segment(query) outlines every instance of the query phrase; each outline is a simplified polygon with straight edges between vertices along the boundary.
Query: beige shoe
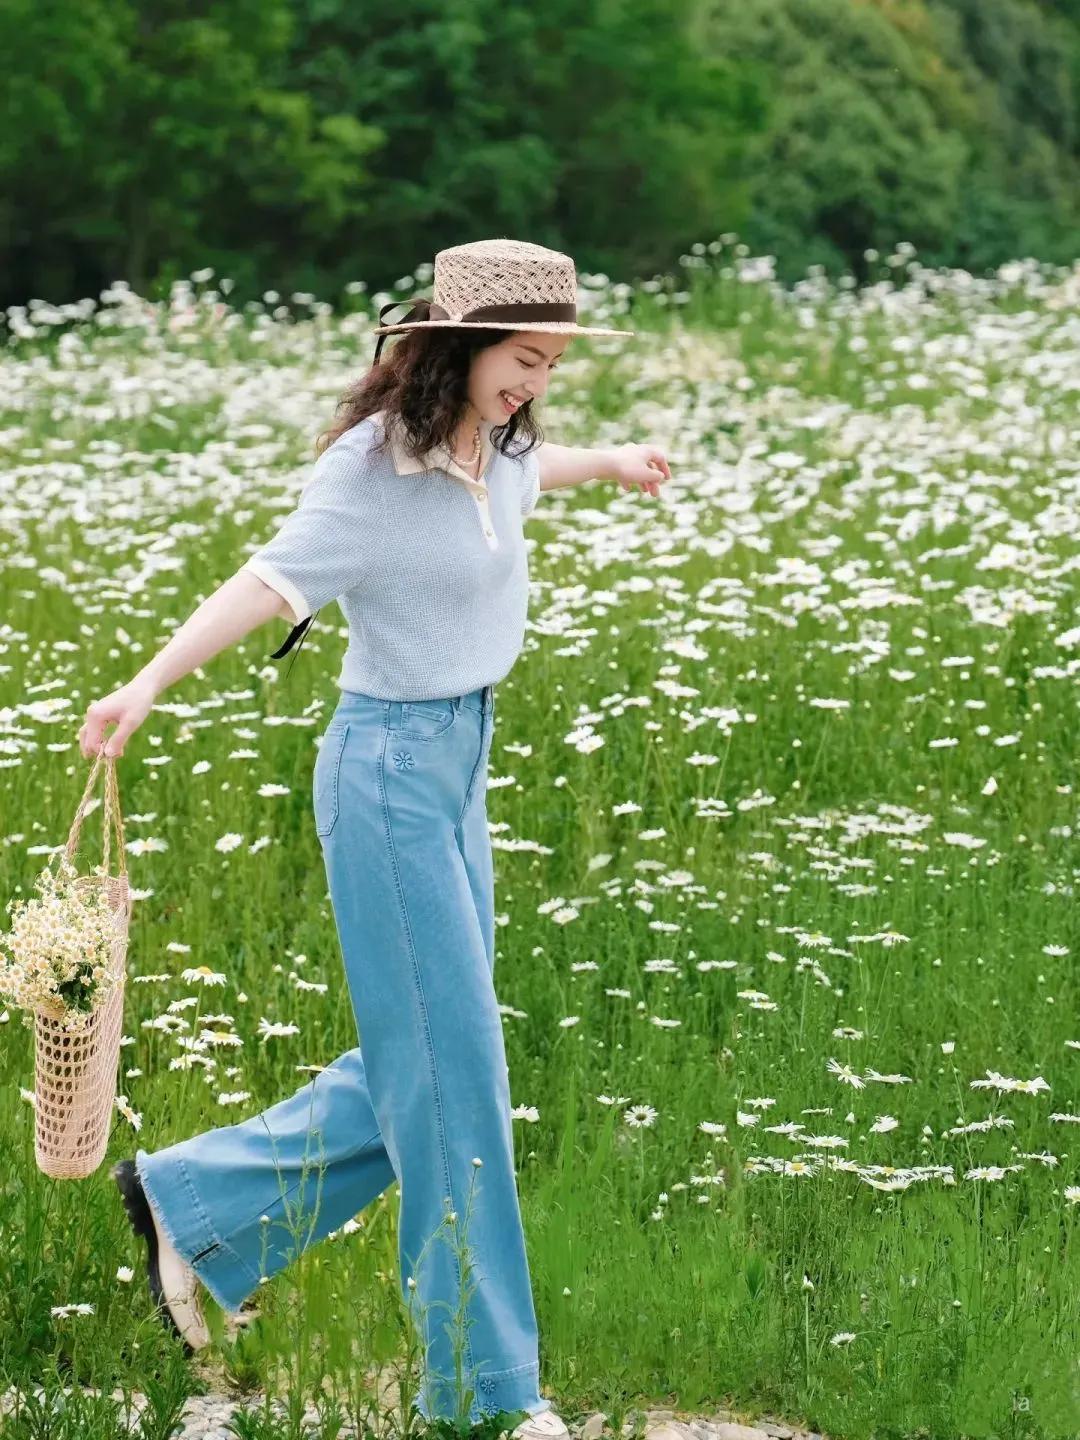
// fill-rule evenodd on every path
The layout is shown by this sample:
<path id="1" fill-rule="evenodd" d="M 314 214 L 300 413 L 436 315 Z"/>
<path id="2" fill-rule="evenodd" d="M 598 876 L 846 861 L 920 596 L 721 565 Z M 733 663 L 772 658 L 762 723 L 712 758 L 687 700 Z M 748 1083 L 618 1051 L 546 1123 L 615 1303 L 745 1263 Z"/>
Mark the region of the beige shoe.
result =
<path id="1" fill-rule="evenodd" d="M 128 1218 L 134 1230 L 146 1241 L 148 1252 L 148 1275 L 150 1291 L 159 1317 L 167 1330 L 181 1338 L 190 1354 L 209 1345 L 212 1338 L 201 1307 L 199 1291 L 201 1283 L 192 1267 L 183 1259 L 158 1223 L 141 1184 L 134 1160 L 119 1161 L 112 1169 L 112 1176 L 120 1191 Z"/>
<path id="2" fill-rule="evenodd" d="M 509 1433 L 513 1440 L 568 1440 L 569 1430 L 554 1410 L 549 1408 L 535 1415 L 530 1416 Z"/>

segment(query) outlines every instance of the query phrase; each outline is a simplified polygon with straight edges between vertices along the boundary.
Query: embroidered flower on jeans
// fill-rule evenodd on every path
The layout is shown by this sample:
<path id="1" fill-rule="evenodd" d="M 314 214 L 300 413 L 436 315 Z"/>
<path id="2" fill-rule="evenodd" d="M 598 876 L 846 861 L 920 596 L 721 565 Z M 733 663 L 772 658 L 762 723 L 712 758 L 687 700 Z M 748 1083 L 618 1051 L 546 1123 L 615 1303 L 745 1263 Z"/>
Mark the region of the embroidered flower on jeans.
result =
<path id="1" fill-rule="evenodd" d="M 415 763 L 414 757 L 410 752 L 404 751 L 398 751 L 393 756 L 393 760 L 395 767 L 399 770 L 406 770 L 414 767 Z"/>
<path id="2" fill-rule="evenodd" d="M 482 1394 L 480 1400 L 480 1408 L 484 1414 L 497 1414 L 501 1407 L 495 1397 L 497 1386 L 497 1380 L 489 1374 L 483 1374 L 478 1377 L 477 1385 Z"/>

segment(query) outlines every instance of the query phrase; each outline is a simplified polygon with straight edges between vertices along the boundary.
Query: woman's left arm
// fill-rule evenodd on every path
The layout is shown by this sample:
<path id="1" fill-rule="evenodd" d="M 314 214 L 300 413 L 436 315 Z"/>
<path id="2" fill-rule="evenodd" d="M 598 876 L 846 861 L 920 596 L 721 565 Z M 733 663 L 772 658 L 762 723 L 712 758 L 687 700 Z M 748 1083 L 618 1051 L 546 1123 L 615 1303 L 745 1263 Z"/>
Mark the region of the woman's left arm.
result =
<path id="1" fill-rule="evenodd" d="M 624 490 L 637 488 L 656 497 L 662 484 L 671 478 L 671 472 L 661 447 L 655 444 L 630 442 L 611 448 L 568 447 L 544 441 L 537 451 L 541 492 L 584 483 L 594 479 L 616 479 Z"/>

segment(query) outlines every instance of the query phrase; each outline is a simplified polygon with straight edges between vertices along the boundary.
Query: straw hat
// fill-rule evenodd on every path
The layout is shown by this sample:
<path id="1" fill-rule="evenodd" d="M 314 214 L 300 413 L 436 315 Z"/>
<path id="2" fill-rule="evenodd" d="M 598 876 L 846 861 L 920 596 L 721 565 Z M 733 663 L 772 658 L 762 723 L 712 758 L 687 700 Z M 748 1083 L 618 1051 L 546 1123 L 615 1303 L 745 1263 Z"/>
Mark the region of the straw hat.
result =
<path id="1" fill-rule="evenodd" d="M 577 282 L 575 264 L 570 256 L 537 244 L 501 237 L 454 246 L 437 252 L 434 262 L 434 298 L 418 297 L 391 301 L 379 310 L 380 325 L 372 332 L 380 336 L 372 363 L 377 363 L 385 335 L 418 328 L 490 328 L 604 336 L 632 336 L 633 331 L 578 325 L 577 320 Z M 413 306 L 400 322 L 381 324 L 386 313 L 402 303 Z"/>

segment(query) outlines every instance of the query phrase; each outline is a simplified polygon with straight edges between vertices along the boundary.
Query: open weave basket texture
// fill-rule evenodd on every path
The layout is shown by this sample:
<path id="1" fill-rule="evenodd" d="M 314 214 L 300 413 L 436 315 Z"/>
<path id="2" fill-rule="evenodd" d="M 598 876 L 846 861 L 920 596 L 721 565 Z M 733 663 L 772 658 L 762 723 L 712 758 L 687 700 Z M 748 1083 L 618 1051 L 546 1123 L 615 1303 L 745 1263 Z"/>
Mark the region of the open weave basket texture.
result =
<path id="1" fill-rule="evenodd" d="M 112 925 L 110 967 L 120 982 L 92 1013 L 84 1029 L 66 1031 L 60 1021 L 62 1006 L 39 1005 L 34 1012 L 35 1048 L 35 1155 L 38 1168 L 53 1179 L 84 1179 L 99 1167 L 107 1150 L 115 1099 L 124 1003 L 127 945 L 132 900 L 126 865 L 124 838 L 114 757 L 97 754 L 65 846 L 66 859 L 73 862 L 86 805 L 104 757 L 107 766 L 103 818 L 103 874 L 78 875 L 73 887 L 80 892 L 102 887 L 108 903 Z M 117 876 L 109 874 L 111 823 L 116 829 L 119 851 Z"/>

